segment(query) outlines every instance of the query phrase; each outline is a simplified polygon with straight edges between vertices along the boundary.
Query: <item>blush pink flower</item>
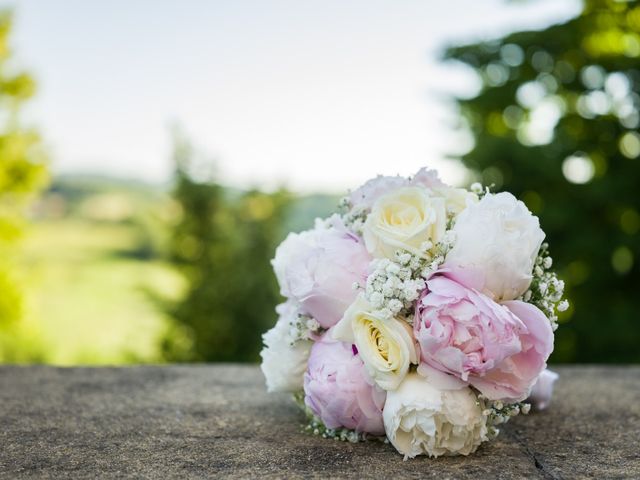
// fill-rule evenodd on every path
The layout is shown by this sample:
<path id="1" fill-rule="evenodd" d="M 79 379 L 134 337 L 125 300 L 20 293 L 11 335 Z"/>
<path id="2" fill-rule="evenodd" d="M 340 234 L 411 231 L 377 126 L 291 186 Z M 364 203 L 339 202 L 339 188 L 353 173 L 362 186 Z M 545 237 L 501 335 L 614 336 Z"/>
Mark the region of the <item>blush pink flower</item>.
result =
<path id="1" fill-rule="evenodd" d="M 305 403 L 322 421 L 326 427 L 334 429 L 342 427 L 375 435 L 384 435 L 384 429 L 382 413 L 386 398 L 386 392 L 375 385 L 368 375 L 355 347 L 350 344 L 333 340 L 329 331 L 312 347 L 307 370 L 304 376 Z"/>
<path id="2" fill-rule="evenodd" d="M 403 177 L 397 176 L 382 176 L 380 175 L 368 181 L 357 189 L 350 193 L 349 198 L 352 207 L 356 209 L 370 209 L 377 199 L 393 190 L 409 185 L 409 180 Z"/>
<path id="3" fill-rule="evenodd" d="M 393 190 L 403 187 L 410 186 L 417 186 L 429 189 L 447 187 L 439 178 L 437 171 L 424 167 L 419 170 L 413 177 L 409 179 L 401 176 L 384 176 L 380 175 L 368 181 L 352 192 L 348 197 L 353 208 L 358 209 L 370 209 L 377 199 Z"/>
<path id="4" fill-rule="evenodd" d="M 467 288 L 444 276 L 433 276 L 427 283 L 427 288 L 418 302 L 414 327 L 414 332 L 421 349 L 421 361 L 431 367 L 455 376 L 472 385 L 491 400 L 520 401 L 525 399 L 540 373 L 545 368 L 547 359 L 553 348 L 553 333 L 549 321 L 539 309 L 532 305 L 519 301 L 511 301 L 498 304 L 485 295 L 475 290 Z"/>
<path id="5" fill-rule="evenodd" d="M 291 233 L 277 249 L 275 257 L 272 262 L 283 296 L 297 301 L 301 306 L 301 311 L 315 318 L 323 328 L 329 328 L 339 321 L 348 307 L 355 299 L 358 293 L 353 287 L 353 283 L 365 284 L 371 259 L 361 239 L 347 230 L 337 216 L 329 219 L 329 225 L 319 225 L 315 229 L 299 233 Z"/>
<path id="6" fill-rule="evenodd" d="M 440 180 L 437 170 L 426 168 L 428 167 L 422 167 L 411 179 L 409 184 L 416 186 L 420 186 L 431 189 L 438 188 L 444 188 L 448 186 Z"/>

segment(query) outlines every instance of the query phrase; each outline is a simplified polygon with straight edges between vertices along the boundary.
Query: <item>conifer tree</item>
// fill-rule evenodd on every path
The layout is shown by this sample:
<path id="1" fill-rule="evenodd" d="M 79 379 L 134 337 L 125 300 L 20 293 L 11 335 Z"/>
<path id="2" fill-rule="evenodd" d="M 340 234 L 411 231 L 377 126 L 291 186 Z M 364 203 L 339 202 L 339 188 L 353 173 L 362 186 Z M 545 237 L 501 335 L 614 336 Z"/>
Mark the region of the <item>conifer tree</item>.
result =
<path id="1" fill-rule="evenodd" d="M 179 327 L 165 343 L 168 358 L 193 361 L 257 361 L 261 345 L 261 334 L 275 323 L 275 306 L 279 300 L 278 288 L 270 264 L 276 247 L 283 237 L 283 226 L 290 199 L 285 191 L 269 194 L 256 191 L 239 192 L 222 188 L 211 173 L 211 162 L 203 158 L 182 138 L 176 137 L 175 147 L 176 183 L 173 196 L 180 209 L 179 222 L 175 227 L 171 247 L 172 258 L 185 275 L 188 284 L 185 296 L 170 312 Z M 176 339 L 184 341 L 176 346 Z"/>

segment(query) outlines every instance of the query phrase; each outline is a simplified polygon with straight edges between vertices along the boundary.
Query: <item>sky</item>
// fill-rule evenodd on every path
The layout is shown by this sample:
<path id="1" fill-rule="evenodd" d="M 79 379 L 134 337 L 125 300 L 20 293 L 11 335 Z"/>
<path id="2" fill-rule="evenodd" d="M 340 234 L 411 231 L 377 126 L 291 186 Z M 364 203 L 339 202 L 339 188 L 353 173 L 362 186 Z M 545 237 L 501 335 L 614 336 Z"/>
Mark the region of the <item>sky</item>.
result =
<path id="1" fill-rule="evenodd" d="M 39 127 L 49 149 L 54 172 L 103 174 L 166 183 L 172 174 L 170 125 L 180 124 L 196 146 L 216 161 L 218 180 L 231 186 L 272 189 L 282 185 L 299 192 L 320 191 L 336 192 L 354 187 L 376 174 L 412 174 L 422 166 L 438 167 L 445 181 L 460 183 L 465 169 L 445 156 L 464 150 L 469 138 L 455 131 L 456 113 L 447 99 L 451 94 L 473 95 L 479 84 L 473 73 L 459 65 L 444 65 L 438 58 L 444 46 L 500 36 L 512 31 L 539 28 L 571 18 L 579 12 L 580 0 L 501 1 L 497 0 L 346 0 L 101 0 L 0 0 L 0 6 L 16 6 L 13 44 L 18 62 L 34 75 L 40 87 L 26 114 L 26 122 Z"/>

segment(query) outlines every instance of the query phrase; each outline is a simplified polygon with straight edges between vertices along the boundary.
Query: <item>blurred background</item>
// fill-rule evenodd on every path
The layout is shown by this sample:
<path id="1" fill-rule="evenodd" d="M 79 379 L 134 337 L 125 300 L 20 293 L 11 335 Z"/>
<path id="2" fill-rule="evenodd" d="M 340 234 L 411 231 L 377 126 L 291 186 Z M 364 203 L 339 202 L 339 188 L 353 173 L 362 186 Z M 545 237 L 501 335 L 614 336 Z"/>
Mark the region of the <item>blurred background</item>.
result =
<path id="1" fill-rule="evenodd" d="M 261 333 L 273 325 L 279 296 L 269 261 L 286 232 L 311 227 L 314 217 L 330 214 L 342 194 L 376 174 L 412 174 L 422 166 L 438 167 L 444 180 L 459 186 L 479 180 L 516 194 L 541 219 L 559 275 L 566 281 L 571 308 L 561 316 L 552 362 L 640 362 L 640 2 L 616 0 L 451 0 L 447 2 L 220 0 L 214 2 L 151 0 L 124 1 L 22 0 L 0 3 L 0 361 L 67 365 L 191 361 L 258 361 Z"/>

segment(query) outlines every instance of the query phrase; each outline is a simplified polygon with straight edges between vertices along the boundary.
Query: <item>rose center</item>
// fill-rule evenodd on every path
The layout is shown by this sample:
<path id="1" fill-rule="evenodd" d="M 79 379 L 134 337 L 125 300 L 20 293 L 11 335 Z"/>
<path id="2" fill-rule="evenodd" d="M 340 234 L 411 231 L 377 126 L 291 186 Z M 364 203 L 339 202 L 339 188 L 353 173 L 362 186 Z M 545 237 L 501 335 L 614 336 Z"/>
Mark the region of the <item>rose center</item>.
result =
<path id="1" fill-rule="evenodd" d="M 371 330 L 371 336 L 374 344 L 375 344 L 378 351 L 380 355 L 385 361 L 389 361 L 389 346 L 388 342 L 381 333 L 379 329 L 373 327 Z"/>

